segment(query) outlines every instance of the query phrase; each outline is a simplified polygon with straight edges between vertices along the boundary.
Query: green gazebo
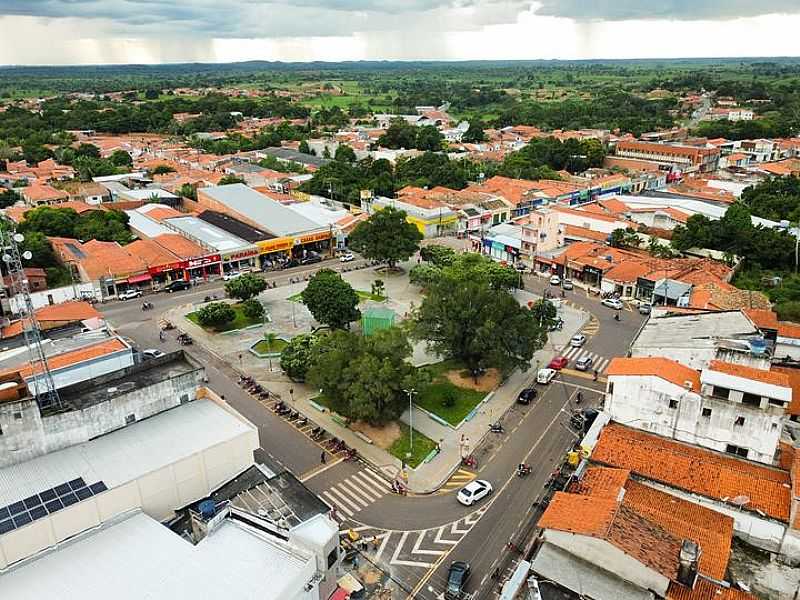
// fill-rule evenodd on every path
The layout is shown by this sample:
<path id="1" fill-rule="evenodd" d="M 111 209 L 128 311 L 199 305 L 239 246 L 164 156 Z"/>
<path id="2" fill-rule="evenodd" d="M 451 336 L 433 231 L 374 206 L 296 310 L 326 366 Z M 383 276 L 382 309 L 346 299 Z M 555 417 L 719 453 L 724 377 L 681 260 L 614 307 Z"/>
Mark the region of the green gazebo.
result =
<path id="1" fill-rule="evenodd" d="M 372 335 L 374 332 L 392 327 L 394 325 L 396 314 L 393 310 L 383 306 L 372 306 L 362 310 L 362 315 L 361 324 L 363 335 L 368 336 Z"/>

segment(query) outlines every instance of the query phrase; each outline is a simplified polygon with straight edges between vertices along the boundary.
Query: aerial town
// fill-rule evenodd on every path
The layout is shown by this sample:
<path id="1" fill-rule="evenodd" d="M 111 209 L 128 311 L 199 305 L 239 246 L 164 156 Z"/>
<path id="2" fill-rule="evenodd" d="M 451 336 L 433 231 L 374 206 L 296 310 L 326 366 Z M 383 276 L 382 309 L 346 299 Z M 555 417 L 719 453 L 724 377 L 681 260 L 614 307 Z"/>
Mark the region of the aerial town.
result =
<path id="1" fill-rule="evenodd" d="M 0 66 L 0 598 L 323 600 L 798 600 L 800 584 L 800 58 L 708 59 L 657 60 L 245 62 Z"/>

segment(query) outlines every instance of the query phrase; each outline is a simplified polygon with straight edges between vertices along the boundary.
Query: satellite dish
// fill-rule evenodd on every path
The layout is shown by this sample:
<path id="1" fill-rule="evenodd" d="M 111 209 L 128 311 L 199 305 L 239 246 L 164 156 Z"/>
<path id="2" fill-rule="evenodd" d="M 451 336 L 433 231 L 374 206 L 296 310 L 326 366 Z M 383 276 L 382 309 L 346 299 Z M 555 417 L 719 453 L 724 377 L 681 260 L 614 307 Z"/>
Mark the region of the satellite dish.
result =
<path id="1" fill-rule="evenodd" d="M 738 495 L 731 500 L 731 503 L 737 506 L 742 507 L 750 503 L 750 497 L 746 495 Z"/>
<path id="2" fill-rule="evenodd" d="M 33 256 L 31 251 L 25 251 L 24 253 L 23 251 L 22 257 L 27 260 L 30 260 L 32 257 Z"/>
<path id="3" fill-rule="evenodd" d="M 9 254 L 6 253 L 2 255 L 2 260 L 7 263 L 11 262 L 12 258 Z"/>
<path id="4" fill-rule="evenodd" d="M 13 240 L 19 243 L 23 242 L 24 240 L 25 239 L 23 234 L 19 233 L 15 233 L 13 236 Z"/>

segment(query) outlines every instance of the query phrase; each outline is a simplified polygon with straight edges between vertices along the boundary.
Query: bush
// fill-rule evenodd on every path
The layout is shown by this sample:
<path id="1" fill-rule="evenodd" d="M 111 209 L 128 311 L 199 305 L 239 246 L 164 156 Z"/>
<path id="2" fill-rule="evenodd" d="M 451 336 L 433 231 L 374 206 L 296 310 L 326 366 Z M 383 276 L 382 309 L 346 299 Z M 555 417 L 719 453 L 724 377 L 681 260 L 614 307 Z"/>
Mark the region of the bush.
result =
<path id="1" fill-rule="evenodd" d="M 779 320 L 788 321 L 800 322 L 800 301 L 789 301 L 774 305 L 774 309 L 778 316 Z"/>
<path id="2" fill-rule="evenodd" d="M 243 301 L 250 300 L 266 289 L 266 281 L 260 277 L 253 274 L 248 273 L 225 283 L 225 290 L 229 297 L 236 298 Z"/>
<path id="3" fill-rule="evenodd" d="M 244 301 L 241 305 L 242 311 L 246 317 L 253 320 L 257 319 L 262 318 L 265 311 L 263 306 L 258 300 L 252 299 Z"/>
<path id="4" fill-rule="evenodd" d="M 229 305 L 223 302 L 215 302 L 206 305 L 198 311 L 198 320 L 202 326 L 220 329 L 224 327 L 235 319 L 236 315 L 235 310 Z"/>

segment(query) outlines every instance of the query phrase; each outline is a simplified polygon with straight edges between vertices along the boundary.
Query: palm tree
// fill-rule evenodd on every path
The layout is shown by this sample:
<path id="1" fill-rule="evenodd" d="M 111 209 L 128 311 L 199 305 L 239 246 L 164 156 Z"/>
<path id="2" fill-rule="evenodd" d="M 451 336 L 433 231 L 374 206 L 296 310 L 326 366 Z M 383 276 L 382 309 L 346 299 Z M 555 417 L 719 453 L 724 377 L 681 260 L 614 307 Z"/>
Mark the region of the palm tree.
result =
<path id="1" fill-rule="evenodd" d="M 274 347 L 278 337 L 274 332 L 265 333 L 265 336 L 264 336 L 267 347 L 268 358 L 269 362 L 269 370 L 272 371 L 272 367 L 271 358 L 272 348 Z"/>

